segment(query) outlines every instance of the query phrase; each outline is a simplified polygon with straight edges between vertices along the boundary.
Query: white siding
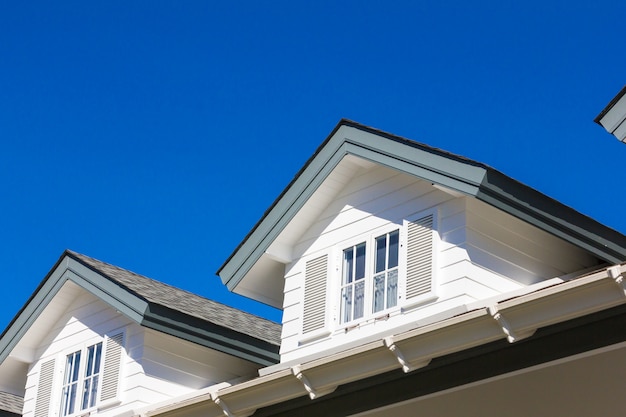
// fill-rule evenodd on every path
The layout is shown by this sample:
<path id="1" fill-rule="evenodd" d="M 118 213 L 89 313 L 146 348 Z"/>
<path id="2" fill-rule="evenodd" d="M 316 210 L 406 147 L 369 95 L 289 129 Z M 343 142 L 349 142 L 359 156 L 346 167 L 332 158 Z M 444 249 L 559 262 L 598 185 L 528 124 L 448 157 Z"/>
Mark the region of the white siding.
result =
<path id="1" fill-rule="evenodd" d="M 293 247 L 294 261 L 286 266 L 281 362 L 293 362 L 300 358 L 320 355 L 327 351 L 388 334 L 394 329 L 425 324 L 434 317 L 478 300 L 485 299 L 547 279 L 563 275 L 594 265 L 597 259 L 571 245 L 509 215 L 469 197 L 458 197 L 435 188 L 429 183 L 381 166 L 358 173 L 337 195 L 303 234 Z M 361 322 L 357 328 L 347 330 L 336 322 L 339 295 L 336 289 L 340 279 L 339 260 L 343 242 L 352 241 L 391 224 L 401 227 L 403 221 L 427 210 L 435 214 L 437 236 L 435 282 L 435 295 L 411 308 L 395 309 L 387 320 L 372 320 Z M 331 263 L 328 285 L 330 325 L 320 338 L 306 339 L 302 333 L 302 318 L 304 290 L 304 274 L 306 262 L 327 254 Z"/>

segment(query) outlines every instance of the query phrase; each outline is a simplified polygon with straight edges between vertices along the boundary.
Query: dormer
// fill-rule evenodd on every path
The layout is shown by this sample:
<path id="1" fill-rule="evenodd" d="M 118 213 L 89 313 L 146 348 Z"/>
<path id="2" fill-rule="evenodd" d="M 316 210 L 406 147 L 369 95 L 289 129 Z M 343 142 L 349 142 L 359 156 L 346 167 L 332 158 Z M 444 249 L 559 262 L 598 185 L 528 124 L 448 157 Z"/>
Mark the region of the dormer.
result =
<path id="1" fill-rule="evenodd" d="M 4 410 L 30 417 L 59 417 L 135 415 L 135 409 L 205 389 L 255 377 L 259 369 L 278 362 L 279 325 L 135 273 L 71 251 L 66 251 L 0 337 L 0 414 Z"/>
<path id="2" fill-rule="evenodd" d="M 622 235 L 481 163 L 343 119 L 321 145 L 217 273 L 232 291 L 283 309 L 283 321 L 280 368 L 300 363 L 452 317 L 525 292 L 530 292 L 568 280 L 570 276 L 626 259 L 626 241 Z"/>

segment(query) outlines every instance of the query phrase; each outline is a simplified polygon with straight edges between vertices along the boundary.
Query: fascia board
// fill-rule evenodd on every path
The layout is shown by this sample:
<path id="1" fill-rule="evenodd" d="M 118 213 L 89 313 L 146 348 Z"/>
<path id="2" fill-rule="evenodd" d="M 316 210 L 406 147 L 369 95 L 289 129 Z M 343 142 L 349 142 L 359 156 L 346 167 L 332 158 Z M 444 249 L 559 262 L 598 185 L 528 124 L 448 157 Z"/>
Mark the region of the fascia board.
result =
<path id="1" fill-rule="evenodd" d="M 58 262 L 56 267 L 52 270 L 48 277 L 44 280 L 8 326 L 0 338 L 0 363 L 4 361 L 26 333 L 34 322 L 45 309 L 64 284 L 66 280 L 62 277 L 66 269 L 58 267 Z"/>
<path id="2" fill-rule="evenodd" d="M 129 318 L 137 323 L 141 323 L 148 308 L 148 302 L 137 296 L 79 262 L 69 257 L 67 264 L 67 269 L 71 272 L 68 276 L 69 279 L 81 287 Z"/>
<path id="3" fill-rule="evenodd" d="M 274 365 L 279 361 L 278 346 L 238 333 L 226 328 L 208 323 L 202 320 L 156 305 L 150 305 L 140 324 L 145 327 L 161 332 L 231 355 L 238 357 L 263 366 L 269 366 Z"/>
<path id="4" fill-rule="evenodd" d="M 318 152 L 305 168 L 280 196 L 240 246 L 218 272 L 223 282 L 229 290 L 233 291 L 243 277 L 263 254 L 274 240 L 341 160 L 346 153 L 343 143 L 338 140 L 338 136 L 333 136 Z"/>

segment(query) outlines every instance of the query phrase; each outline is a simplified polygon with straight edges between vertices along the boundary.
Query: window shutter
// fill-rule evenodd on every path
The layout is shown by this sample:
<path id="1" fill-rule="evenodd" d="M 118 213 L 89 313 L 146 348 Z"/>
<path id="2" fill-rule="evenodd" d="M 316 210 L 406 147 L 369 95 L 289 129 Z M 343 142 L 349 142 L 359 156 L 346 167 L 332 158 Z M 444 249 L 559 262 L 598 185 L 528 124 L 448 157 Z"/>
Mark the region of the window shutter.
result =
<path id="1" fill-rule="evenodd" d="M 54 359 L 42 363 L 39 375 L 39 380 L 37 388 L 37 394 L 35 406 L 34 417 L 46 417 L 49 415 L 50 403 L 53 385 L 55 364 Z"/>
<path id="2" fill-rule="evenodd" d="M 122 356 L 123 338 L 123 333 L 120 333 L 107 338 L 104 356 L 104 365 L 102 381 L 102 388 L 100 400 L 105 401 L 116 398 L 118 394 L 118 389 Z"/>
<path id="3" fill-rule="evenodd" d="M 326 310 L 326 291 L 328 260 L 328 254 L 306 262 L 305 273 L 304 298 L 303 321 L 303 333 L 307 333 L 324 328 L 325 324 Z"/>
<path id="4" fill-rule="evenodd" d="M 429 293 L 432 289 L 433 265 L 433 213 L 413 221 L 409 221 L 407 225 L 407 231 L 406 296 L 407 300 Z"/>

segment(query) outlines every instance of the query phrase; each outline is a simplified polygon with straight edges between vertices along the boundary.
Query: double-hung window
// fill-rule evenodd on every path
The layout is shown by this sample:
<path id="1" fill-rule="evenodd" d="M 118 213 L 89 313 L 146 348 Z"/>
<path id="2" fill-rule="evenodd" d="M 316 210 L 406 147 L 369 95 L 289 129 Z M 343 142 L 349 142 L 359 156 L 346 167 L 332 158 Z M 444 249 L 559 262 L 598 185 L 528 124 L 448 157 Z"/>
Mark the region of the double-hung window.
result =
<path id="1" fill-rule="evenodd" d="M 62 387 L 61 408 L 61 416 L 67 416 L 72 414 L 79 410 L 84 410 L 95 406 L 97 395 L 101 370 L 102 354 L 102 342 L 90 346 L 85 349 L 76 351 L 67 355 Z"/>
<path id="2" fill-rule="evenodd" d="M 362 242 L 344 249 L 342 253 L 342 270 L 340 319 L 341 323 L 345 323 L 362 318 L 368 315 L 394 307 L 398 304 L 399 256 L 399 229 L 377 236 L 370 242 Z M 369 246 L 373 246 L 373 250 L 369 250 Z"/>

